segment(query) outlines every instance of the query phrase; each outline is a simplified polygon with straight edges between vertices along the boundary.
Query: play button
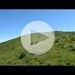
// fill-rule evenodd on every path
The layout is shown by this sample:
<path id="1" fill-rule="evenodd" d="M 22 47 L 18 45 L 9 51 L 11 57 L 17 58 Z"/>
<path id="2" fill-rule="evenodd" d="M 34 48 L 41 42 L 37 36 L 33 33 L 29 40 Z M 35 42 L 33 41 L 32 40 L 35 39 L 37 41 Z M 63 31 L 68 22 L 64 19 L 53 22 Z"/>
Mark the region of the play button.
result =
<path id="1" fill-rule="evenodd" d="M 54 43 L 54 37 L 55 39 L 54 33 L 51 27 L 49 27 L 51 26 L 46 23 L 42 21 L 34 21 L 32 22 L 31 22 L 25 26 L 21 34 L 21 40 L 22 44 L 25 49 L 26 50 L 30 53 L 38 55 L 40 54 L 44 54 L 45 53 L 51 49 Z"/>

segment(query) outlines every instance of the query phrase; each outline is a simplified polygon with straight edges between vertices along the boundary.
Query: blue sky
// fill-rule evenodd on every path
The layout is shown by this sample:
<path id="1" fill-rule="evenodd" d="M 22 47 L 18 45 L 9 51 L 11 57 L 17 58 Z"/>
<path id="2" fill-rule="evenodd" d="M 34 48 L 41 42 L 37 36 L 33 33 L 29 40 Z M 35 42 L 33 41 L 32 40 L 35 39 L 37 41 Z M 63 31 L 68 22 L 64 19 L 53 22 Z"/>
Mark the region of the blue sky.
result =
<path id="1" fill-rule="evenodd" d="M 68 9 L 62 10 L 40 10 L 42 9 L 38 10 L 28 10 L 22 9 L 24 10 L 0 10 L 0 42 L 3 42 L 13 38 L 15 38 L 19 36 L 20 36 L 22 31 L 25 26 L 26 25 L 30 22 L 35 21 L 43 21 L 47 23 L 52 27 L 54 31 L 58 31 L 56 30 L 61 31 L 75 31 L 75 10 L 66 10 Z"/>

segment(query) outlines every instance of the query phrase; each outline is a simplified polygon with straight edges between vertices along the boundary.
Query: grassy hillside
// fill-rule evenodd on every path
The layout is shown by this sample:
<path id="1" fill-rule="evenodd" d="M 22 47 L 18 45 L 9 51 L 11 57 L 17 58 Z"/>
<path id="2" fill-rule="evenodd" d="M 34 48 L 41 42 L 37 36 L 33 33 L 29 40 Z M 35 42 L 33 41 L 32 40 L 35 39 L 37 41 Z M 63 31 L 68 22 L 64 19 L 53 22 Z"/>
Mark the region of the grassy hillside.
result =
<path id="1" fill-rule="evenodd" d="M 21 42 L 20 37 L 12 40 L 10 40 L 6 42 L 0 44 L 0 65 L 6 65 L 13 66 L 18 65 L 23 66 L 21 65 L 26 66 L 42 66 L 40 65 L 44 66 L 42 65 L 47 66 L 62 66 L 60 65 L 65 66 L 65 65 L 69 66 L 73 65 L 74 67 L 75 63 L 75 32 L 55 32 L 55 42 L 51 50 L 46 53 L 42 55 L 35 55 L 31 54 L 25 50 L 22 46 Z M 38 38 L 37 41 L 39 38 L 38 36 Z"/>

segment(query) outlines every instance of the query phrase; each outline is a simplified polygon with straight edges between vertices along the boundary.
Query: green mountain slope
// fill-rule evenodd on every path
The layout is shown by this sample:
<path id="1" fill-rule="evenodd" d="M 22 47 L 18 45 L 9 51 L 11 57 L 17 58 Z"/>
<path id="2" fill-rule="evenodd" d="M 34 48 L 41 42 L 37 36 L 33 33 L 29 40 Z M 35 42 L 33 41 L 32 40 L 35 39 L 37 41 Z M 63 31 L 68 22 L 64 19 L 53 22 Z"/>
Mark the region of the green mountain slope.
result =
<path id="1" fill-rule="evenodd" d="M 46 53 L 42 55 L 35 55 L 31 54 L 24 49 L 21 43 L 21 41 L 20 37 L 15 39 L 10 40 L 6 42 L 0 44 L 0 65 L 5 65 L 5 66 L 7 65 L 12 66 L 16 66 L 14 65 L 19 66 L 17 65 L 21 66 L 23 65 L 24 66 L 44 66 L 42 65 L 47 66 L 52 66 L 56 65 L 57 66 L 62 66 L 60 65 L 65 66 L 65 65 L 69 66 L 73 65 L 74 67 L 75 63 L 75 32 L 55 32 L 55 42 L 51 50 L 50 50 Z"/>

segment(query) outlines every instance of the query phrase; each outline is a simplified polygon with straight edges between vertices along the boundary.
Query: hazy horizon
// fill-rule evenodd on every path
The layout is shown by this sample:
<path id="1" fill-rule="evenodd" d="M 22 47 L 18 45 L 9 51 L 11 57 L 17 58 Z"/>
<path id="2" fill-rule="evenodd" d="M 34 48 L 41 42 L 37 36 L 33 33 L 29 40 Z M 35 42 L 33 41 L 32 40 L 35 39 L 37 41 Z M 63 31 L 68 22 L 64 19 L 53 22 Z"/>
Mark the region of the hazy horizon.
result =
<path id="1" fill-rule="evenodd" d="M 22 37 L 20 36 L 16 36 L 18 37 L 14 37 L 0 42 L 1 43 L 3 43 L 13 39 L 15 39 L 19 37 Z M 75 31 L 56 31 L 59 32 L 75 32 Z M 55 30 L 54 32 L 56 32 Z"/>

